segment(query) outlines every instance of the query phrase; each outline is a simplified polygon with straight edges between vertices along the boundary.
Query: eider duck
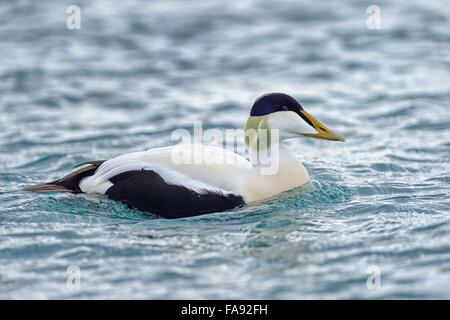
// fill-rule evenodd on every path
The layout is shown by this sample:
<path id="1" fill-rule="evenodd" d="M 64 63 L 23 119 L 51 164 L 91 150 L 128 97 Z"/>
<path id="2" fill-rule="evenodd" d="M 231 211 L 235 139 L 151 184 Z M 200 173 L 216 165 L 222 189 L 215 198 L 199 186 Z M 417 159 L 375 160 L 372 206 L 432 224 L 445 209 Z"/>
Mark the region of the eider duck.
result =
<path id="1" fill-rule="evenodd" d="M 258 98 L 253 104 L 245 129 L 245 143 L 250 160 L 232 151 L 213 146 L 197 144 L 184 144 L 125 154 L 109 160 L 91 161 L 77 166 L 77 170 L 55 181 L 26 187 L 25 190 L 35 192 L 62 192 L 96 194 L 103 194 L 128 206 L 159 217 L 170 218 L 180 218 L 224 211 L 273 197 L 278 194 L 305 185 L 310 181 L 310 177 L 303 164 L 287 151 L 282 142 L 288 138 L 303 137 L 345 142 L 343 137 L 329 129 L 305 110 L 296 100 L 287 94 L 277 93 L 269 93 Z M 203 161 L 178 161 L 181 159 L 199 159 Z"/>

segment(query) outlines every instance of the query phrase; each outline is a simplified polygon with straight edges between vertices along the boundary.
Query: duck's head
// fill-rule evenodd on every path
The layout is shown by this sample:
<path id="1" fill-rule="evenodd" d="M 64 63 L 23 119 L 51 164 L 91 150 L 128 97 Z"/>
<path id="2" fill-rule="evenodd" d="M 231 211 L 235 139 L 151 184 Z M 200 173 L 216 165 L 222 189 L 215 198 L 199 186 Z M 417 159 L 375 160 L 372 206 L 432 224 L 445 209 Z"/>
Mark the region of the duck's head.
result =
<path id="1" fill-rule="evenodd" d="M 344 137 L 334 132 L 310 114 L 304 110 L 302 106 L 292 97 L 286 94 L 280 93 L 269 93 L 258 98 L 254 103 L 251 110 L 250 116 L 247 121 L 246 129 L 252 129 L 257 130 L 264 129 L 268 130 L 275 129 L 279 129 L 279 138 L 282 140 L 297 137 L 304 137 L 335 141 L 345 141 Z"/>

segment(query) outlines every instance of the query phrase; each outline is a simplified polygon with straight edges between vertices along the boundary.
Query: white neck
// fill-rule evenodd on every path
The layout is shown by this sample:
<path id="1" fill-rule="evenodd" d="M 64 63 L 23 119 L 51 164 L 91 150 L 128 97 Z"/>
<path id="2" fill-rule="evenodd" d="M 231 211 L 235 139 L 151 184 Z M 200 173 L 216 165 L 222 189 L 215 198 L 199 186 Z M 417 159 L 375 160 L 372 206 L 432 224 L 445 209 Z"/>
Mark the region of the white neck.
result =
<path id="1" fill-rule="evenodd" d="M 246 202 L 253 202 L 258 201 L 272 197 L 280 193 L 306 184 L 310 179 L 309 175 L 302 163 L 297 160 L 282 144 L 276 144 L 270 145 L 267 149 L 256 152 L 249 151 L 249 156 L 253 166 L 251 173 L 245 179 L 243 194 Z"/>

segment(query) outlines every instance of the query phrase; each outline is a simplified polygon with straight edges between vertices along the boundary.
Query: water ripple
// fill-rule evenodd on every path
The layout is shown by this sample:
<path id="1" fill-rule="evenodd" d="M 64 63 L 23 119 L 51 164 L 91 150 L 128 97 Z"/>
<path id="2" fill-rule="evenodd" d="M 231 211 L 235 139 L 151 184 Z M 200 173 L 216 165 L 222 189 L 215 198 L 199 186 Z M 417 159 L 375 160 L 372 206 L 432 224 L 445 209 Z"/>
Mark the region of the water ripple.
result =
<path id="1" fill-rule="evenodd" d="M 129 1 L 111 6 L 106 0 L 78 1 L 83 13 L 81 30 L 65 29 L 65 3 L 26 1 L 0 3 L 0 59 L 0 280 L 0 298 L 239 298 L 288 299 L 307 298 L 354 299 L 367 298 L 450 298 L 448 288 L 450 253 L 450 186 L 450 141 L 449 84 L 450 20 L 447 8 L 442 1 L 390 3 L 388 17 L 379 31 L 366 29 L 366 8 L 357 2 L 322 3 L 310 1 L 189 1 Z M 176 128 L 192 129 L 193 120 L 202 120 L 207 128 L 243 128 L 252 101 L 261 94 L 275 91 L 287 92 L 299 99 L 303 107 L 346 136 L 347 144 L 307 140 L 289 142 L 289 147 L 308 169 L 313 179 L 307 187 L 290 191 L 264 202 L 221 213 L 177 220 L 158 219 L 102 197 L 71 195 L 38 195 L 22 192 L 22 186 L 64 175 L 77 163 L 170 144 L 170 134 Z M 82 289 L 70 290 L 66 285 L 69 265 L 82 268 Z M 382 287 L 378 290 L 367 289 L 368 270 L 375 265 L 381 271 Z"/>

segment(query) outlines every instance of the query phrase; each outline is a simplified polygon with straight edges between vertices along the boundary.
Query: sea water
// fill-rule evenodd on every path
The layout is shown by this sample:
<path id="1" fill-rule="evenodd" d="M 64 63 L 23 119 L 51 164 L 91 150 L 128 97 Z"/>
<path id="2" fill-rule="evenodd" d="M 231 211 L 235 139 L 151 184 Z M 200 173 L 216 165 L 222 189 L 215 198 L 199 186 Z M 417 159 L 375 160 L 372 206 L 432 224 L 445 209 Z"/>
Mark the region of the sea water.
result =
<path id="1" fill-rule="evenodd" d="M 71 1 L 23 1 L 1 1 L 0 17 L 0 298 L 261 298 L 268 299 L 329 298 L 333 299 L 450 298 L 450 10 L 447 1 L 293 1 L 92 1 L 78 0 L 79 21 L 72 19 Z M 106 159 L 129 152 L 170 145 L 172 131 L 181 127 L 191 131 L 193 121 L 202 121 L 204 128 L 242 129 L 254 99 L 267 92 L 285 92 L 297 98 L 306 110 L 346 137 L 346 144 L 297 138 L 287 145 L 308 170 L 313 180 L 307 189 L 293 190 L 267 201 L 227 212 L 176 220 L 157 219 L 102 197 L 65 194 L 33 194 L 20 190 L 26 185 L 58 178 L 83 161 Z"/>

